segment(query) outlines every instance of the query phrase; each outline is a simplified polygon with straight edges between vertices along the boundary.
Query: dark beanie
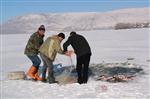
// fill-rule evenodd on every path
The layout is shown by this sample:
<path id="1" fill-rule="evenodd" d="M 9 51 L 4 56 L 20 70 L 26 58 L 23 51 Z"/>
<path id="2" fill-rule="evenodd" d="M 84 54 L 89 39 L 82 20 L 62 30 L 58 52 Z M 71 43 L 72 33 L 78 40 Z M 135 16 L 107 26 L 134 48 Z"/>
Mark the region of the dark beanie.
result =
<path id="1" fill-rule="evenodd" d="M 70 35 L 75 35 L 76 33 L 77 32 L 74 31 L 70 32 Z"/>
<path id="2" fill-rule="evenodd" d="M 63 33 L 59 33 L 58 36 L 63 38 L 64 40 L 65 38 L 65 34 Z"/>
<path id="3" fill-rule="evenodd" d="M 44 30 L 45 32 L 45 27 L 46 26 L 42 25 L 39 27 L 39 30 Z"/>

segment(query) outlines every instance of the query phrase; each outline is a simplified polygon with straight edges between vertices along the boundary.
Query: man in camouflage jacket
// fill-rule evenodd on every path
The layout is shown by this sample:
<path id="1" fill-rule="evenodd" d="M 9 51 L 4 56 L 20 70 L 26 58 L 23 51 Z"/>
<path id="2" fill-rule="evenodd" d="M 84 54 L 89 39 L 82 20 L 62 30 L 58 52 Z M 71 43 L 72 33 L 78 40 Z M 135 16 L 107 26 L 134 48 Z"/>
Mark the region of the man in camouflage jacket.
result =
<path id="1" fill-rule="evenodd" d="M 25 49 L 24 54 L 31 60 L 33 65 L 31 66 L 27 73 L 28 76 L 35 80 L 41 80 L 43 79 L 39 77 L 37 71 L 38 73 L 39 66 L 41 62 L 40 58 L 38 56 L 40 46 L 43 44 L 43 40 L 45 31 L 45 29 L 44 25 L 41 25 L 38 30 L 38 31 L 32 34 L 29 39 Z"/>

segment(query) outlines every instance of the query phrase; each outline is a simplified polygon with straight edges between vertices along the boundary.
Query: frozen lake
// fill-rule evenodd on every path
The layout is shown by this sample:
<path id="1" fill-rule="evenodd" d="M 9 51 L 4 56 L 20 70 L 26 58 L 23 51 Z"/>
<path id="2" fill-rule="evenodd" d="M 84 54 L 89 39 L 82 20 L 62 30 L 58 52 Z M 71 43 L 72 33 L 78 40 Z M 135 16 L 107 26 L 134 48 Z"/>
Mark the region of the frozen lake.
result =
<path id="1" fill-rule="evenodd" d="M 149 70 L 150 64 L 149 66 L 150 54 L 150 34 L 149 29 L 129 29 L 125 30 L 108 30 L 86 31 L 80 31 L 76 33 L 84 35 L 87 39 L 90 44 L 92 50 L 92 54 L 91 63 L 102 63 L 103 61 L 107 63 L 124 62 L 129 58 L 136 58 L 131 62 L 139 64 L 143 67 L 147 74 L 140 77 L 134 78 L 136 79 L 129 83 L 116 83 L 114 84 L 106 82 L 96 81 L 91 80 L 85 85 L 74 84 L 63 86 L 61 86 L 54 84 L 51 85 L 38 82 L 16 81 L 7 80 L 6 77 L 7 72 L 12 71 L 21 70 L 26 71 L 31 64 L 30 60 L 24 55 L 24 49 L 30 34 L 17 34 L 1 35 L 1 47 L 0 51 L 2 56 L 1 69 L 1 74 L 2 93 L 2 97 L 6 99 L 13 98 L 25 98 L 29 99 L 30 98 L 34 99 L 41 98 L 61 98 L 65 97 L 74 98 L 85 98 L 85 97 L 89 98 L 116 99 L 149 99 L 150 94 L 149 87 L 150 89 L 149 81 L 150 77 L 149 74 Z M 55 63 L 61 63 L 65 66 L 70 65 L 70 61 L 67 56 L 58 55 Z M 102 92 L 101 87 L 103 85 L 107 86 L 108 90 L 106 92 Z M 46 37 L 59 32 L 46 32 Z M 75 56 L 74 54 L 72 57 L 74 65 L 76 63 Z M 67 37 L 70 33 L 66 33 Z"/>
<path id="2" fill-rule="evenodd" d="M 150 57 L 150 52 L 149 54 L 150 48 L 150 38 L 150 34 L 149 29 L 131 29 L 127 30 L 108 30 L 88 31 L 82 31 L 76 32 L 86 37 L 90 45 L 92 50 L 92 54 L 91 63 L 101 63 L 102 61 L 107 62 L 125 62 L 127 58 L 135 58 L 132 62 L 145 65 L 148 65 L 148 60 L 150 60 L 149 55 Z M 8 35 L 1 35 L 1 47 L 0 51 L 2 55 L 2 64 L 1 62 L 2 68 L 2 72 L 8 71 L 11 70 L 24 70 L 28 68 L 31 64 L 27 57 L 24 54 L 24 49 L 30 35 L 31 34 L 10 34 Z M 60 62 L 65 66 L 70 64 L 70 60 L 65 56 L 59 55 L 58 56 L 55 62 L 57 63 Z M 60 33 L 58 32 L 46 32 L 46 36 L 45 38 L 50 35 Z M 75 54 L 74 56 L 72 56 L 74 64 L 76 64 Z M 66 36 L 70 34 L 65 32 Z"/>

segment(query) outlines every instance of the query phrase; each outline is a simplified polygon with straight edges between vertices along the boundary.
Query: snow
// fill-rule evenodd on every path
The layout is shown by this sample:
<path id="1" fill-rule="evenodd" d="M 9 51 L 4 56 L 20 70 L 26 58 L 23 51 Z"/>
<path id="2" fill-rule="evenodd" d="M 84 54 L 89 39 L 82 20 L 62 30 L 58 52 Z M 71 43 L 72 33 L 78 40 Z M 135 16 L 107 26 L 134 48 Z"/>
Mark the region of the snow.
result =
<path id="1" fill-rule="evenodd" d="M 39 82 L 22 81 L 3 81 L 3 88 L 5 88 L 5 90 L 3 90 L 3 97 L 10 98 L 16 98 L 35 99 L 40 98 L 45 99 L 58 98 L 77 98 L 75 99 L 84 98 L 91 98 L 112 99 L 112 98 L 115 99 L 148 99 L 148 87 L 144 87 L 146 86 L 142 83 L 148 84 L 146 79 L 140 79 L 143 81 L 136 80 L 132 82 L 128 83 L 112 83 L 96 81 L 89 81 L 88 84 L 86 84 L 80 85 L 76 83 L 74 84 L 63 85 L 53 84 L 51 85 Z M 103 91 L 102 86 L 106 86 L 108 90 L 104 90 Z M 15 84 L 19 84 L 18 86 Z M 9 85 L 10 83 L 11 82 L 11 85 Z"/>
<path id="2" fill-rule="evenodd" d="M 113 99 L 150 99 L 150 76 L 149 74 L 150 70 L 149 65 L 150 67 L 150 62 L 147 60 L 150 60 L 150 56 L 149 49 L 150 45 L 149 41 L 150 35 L 148 27 L 141 29 L 137 29 L 115 30 L 106 30 L 84 31 L 77 31 L 77 33 L 84 35 L 87 39 L 91 46 L 92 51 L 91 64 L 93 63 L 97 64 L 102 62 L 109 63 L 123 62 L 127 61 L 127 58 L 136 58 L 132 62 L 137 64 L 145 70 L 145 74 L 137 76 L 132 81 L 125 83 L 112 83 L 100 81 L 94 81 L 91 77 L 87 84 L 80 85 L 77 83 L 64 85 L 52 84 L 51 85 L 47 83 L 37 82 L 18 80 L 7 80 L 7 73 L 11 71 L 26 71 L 31 64 L 30 60 L 23 54 L 24 49 L 28 39 L 31 34 L 18 34 L 0 35 L 2 40 L 1 47 L 0 51 L 2 56 L 1 71 L 1 81 L 0 81 L 2 93 L 1 94 L 1 98 L 4 99 L 20 98 L 23 99 L 40 99 L 69 98 L 73 98 L 77 99 L 82 98 L 90 98 Z M 69 58 L 65 56 L 58 55 L 55 63 L 61 63 L 66 66 L 71 64 Z M 59 32 L 52 32 L 46 31 L 46 37 Z M 74 66 L 76 62 L 75 55 L 72 56 Z M 65 33 L 68 38 L 69 32 Z"/>

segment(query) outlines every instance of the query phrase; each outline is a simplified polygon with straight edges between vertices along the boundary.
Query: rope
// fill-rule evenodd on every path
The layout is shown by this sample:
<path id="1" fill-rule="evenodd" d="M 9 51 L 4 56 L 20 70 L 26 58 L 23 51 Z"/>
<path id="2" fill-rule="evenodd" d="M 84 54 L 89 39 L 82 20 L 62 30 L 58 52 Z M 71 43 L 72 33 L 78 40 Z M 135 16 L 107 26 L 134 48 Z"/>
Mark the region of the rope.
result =
<path id="1" fill-rule="evenodd" d="M 71 64 L 71 66 L 70 73 L 75 67 L 73 63 L 72 58 L 70 55 L 69 57 Z"/>

